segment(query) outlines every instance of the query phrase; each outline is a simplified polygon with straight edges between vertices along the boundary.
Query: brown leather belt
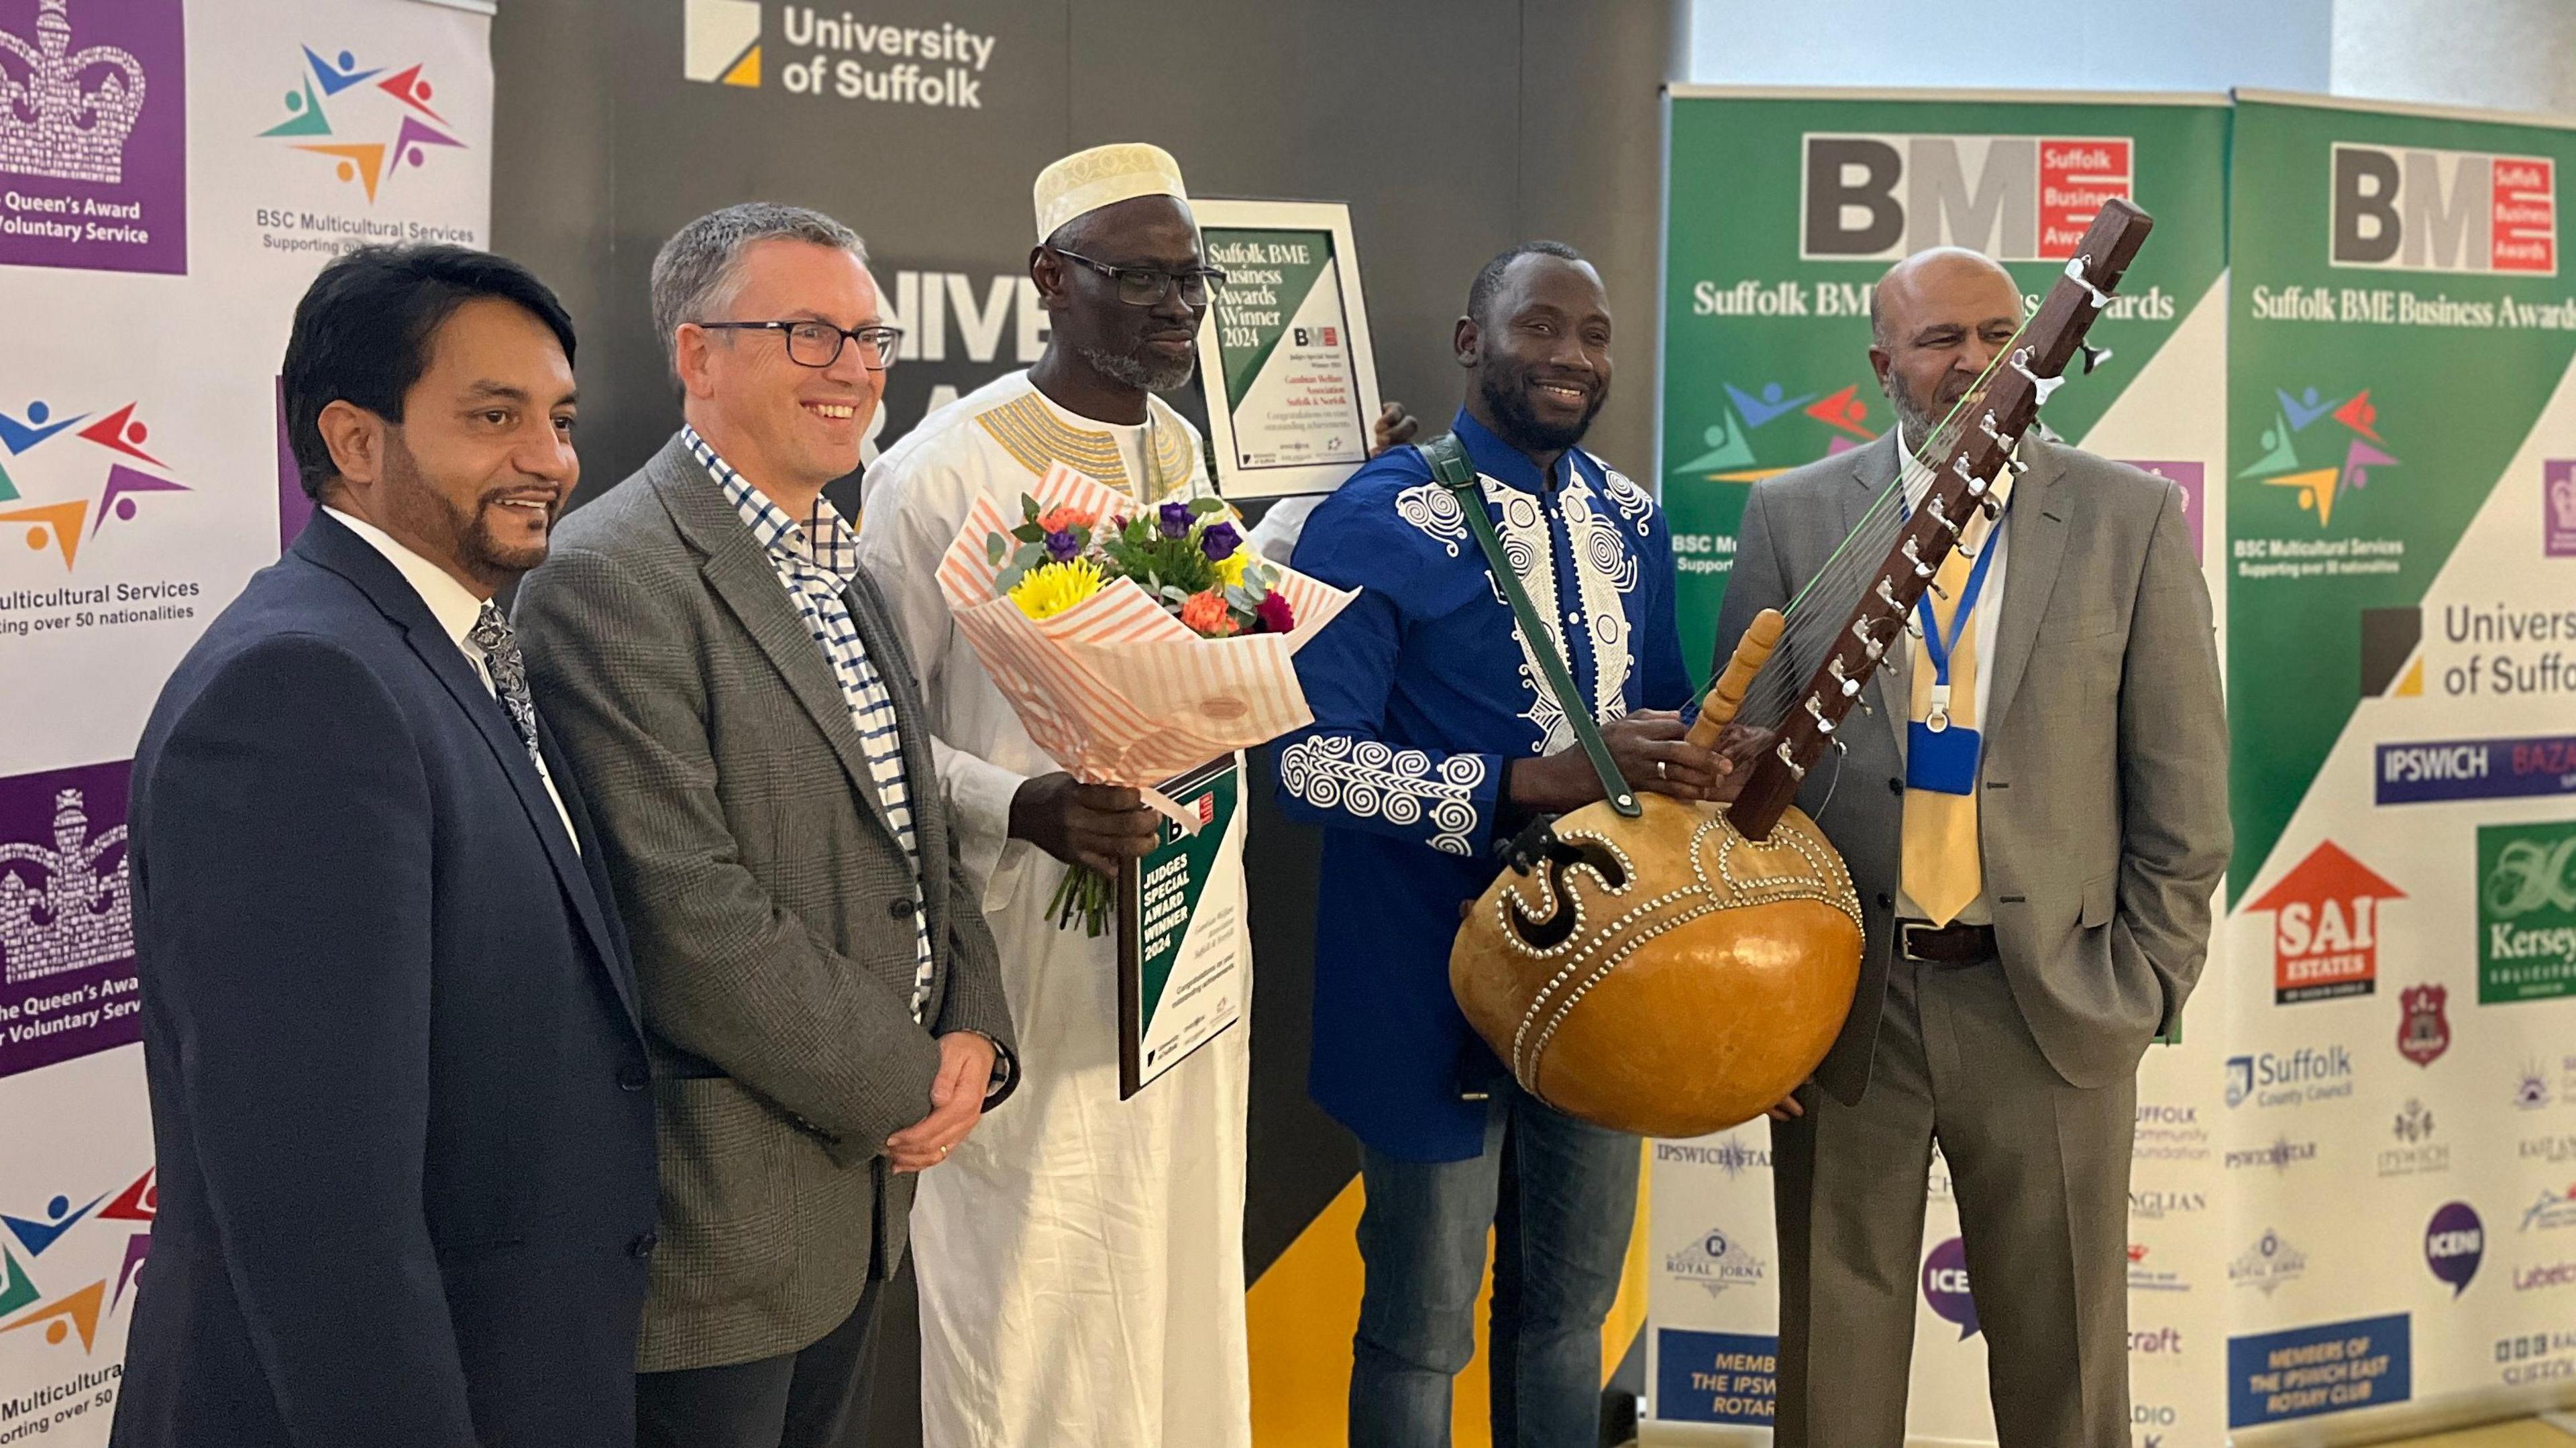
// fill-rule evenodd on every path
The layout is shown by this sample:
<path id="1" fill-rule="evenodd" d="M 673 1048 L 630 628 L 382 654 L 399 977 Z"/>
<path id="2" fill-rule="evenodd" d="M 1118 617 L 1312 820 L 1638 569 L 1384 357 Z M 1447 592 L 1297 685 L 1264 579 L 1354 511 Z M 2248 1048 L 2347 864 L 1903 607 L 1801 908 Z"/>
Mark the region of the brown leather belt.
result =
<path id="1" fill-rule="evenodd" d="M 1991 925 L 1954 924 L 1938 927 L 1926 923 L 1899 920 L 1896 926 L 1898 948 L 1908 957 L 1919 961 L 1956 965 L 1972 964 L 1997 957 L 1996 937 Z"/>

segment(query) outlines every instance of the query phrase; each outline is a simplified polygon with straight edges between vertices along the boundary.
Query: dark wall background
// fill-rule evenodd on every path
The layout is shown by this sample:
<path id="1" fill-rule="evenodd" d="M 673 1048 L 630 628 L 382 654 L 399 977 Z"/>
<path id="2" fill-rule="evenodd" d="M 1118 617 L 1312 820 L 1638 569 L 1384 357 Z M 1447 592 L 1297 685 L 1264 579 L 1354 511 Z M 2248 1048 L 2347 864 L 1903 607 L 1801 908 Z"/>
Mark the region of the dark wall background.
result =
<path id="1" fill-rule="evenodd" d="M 834 0 L 816 10 L 923 29 L 950 23 L 997 39 L 976 109 L 943 109 L 787 92 L 780 68 L 814 53 L 785 39 L 788 5 L 763 0 L 761 89 L 688 82 L 682 74 L 683 0 L 503 0 L 493 36 L 497 83 L 494 244 L 533 266 L 559 290 L 580 325 L 585 499 L 637 468 L 679 422 L 646 306 L 650 259 L 669 232 L 707 209 L 753 197 L 814 205 L 865 236 L 890 305 L 904 308 L 917 350 L 890 373 L 884 443 L 918 420 L 942 385 L 964 391 L 1026 362 L 1014 280 L 993 356 L 975 358 L 952 294 L 984 321 L 995 278 L 1020 278 L 1033 238 L 1029 185 L 1047 161 L 1091 143 L 1148 139 L 1174 152 L 1195 194 L 1341 200 L 1350 203 L 1384 396 L 1402 400 L 1438 431 L 1461 397 L 1448 339 L 1473 271 L 1497 249 L 1535 235 L 1570 241 L 1598 262 L 1615 309 L 1620 370 L 1588 445 L 1640 480 L 1653 476 L 1662 82 L 1683 74 L 1687 0 Z M 1246 1268 L 1256 1278 L 1357 1170 L 1352 1140 L 1308 1103 L 1303 1088 L 1315 886 L 1315 838 L 1281 821 L 1261 787 L 1250 826 L 1256 975 Z M 909 1290 L 885 1323 L 873 1446 L 917 1442 Z M 921 298 L 936 287 L 944 318 Z"/>

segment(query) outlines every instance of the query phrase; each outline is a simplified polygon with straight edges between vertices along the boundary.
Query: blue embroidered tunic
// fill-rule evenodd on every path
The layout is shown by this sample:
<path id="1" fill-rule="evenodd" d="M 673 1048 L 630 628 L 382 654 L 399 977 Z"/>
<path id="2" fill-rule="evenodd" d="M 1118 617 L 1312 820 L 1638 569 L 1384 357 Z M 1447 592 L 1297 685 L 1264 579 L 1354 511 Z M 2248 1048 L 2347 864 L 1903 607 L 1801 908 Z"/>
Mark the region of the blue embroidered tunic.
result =
<path id="1" fill-rule="evenodd" d="M 1323 826 L 1310 1091 L 1321 1106 L 1375 1149 L 1406 1160 L 1467 1160 L 1483 1151 L 1485 1107 L 1459 1099 L 1461 1084 L 1505 1075 L 1456 1007 L 1447 979 L 1460 905 L 1480 894 L 1501 868 L 1492 848 L 1526 819 L 1499 800 L 1506 761 L 1557 752 L 1576 742 L 1458 505 L 1413 448 L 1399 448 L 1371 461 L 1314 511 L 1296 544 L 1295 568 L 1361 595 L 1295 659 L 1316 722 L 1278 743 L 1279 799 L 1290 817 Z M 1682 709 L 1692 694 L 1677 635 L 1670 539 L 1658 506 L 1636 485 L 1581 450 L 1570 450 L 1549 475 L 1462 411 L 1454 420 L 1509 558 L 1599 721 L 1646 709 Z"/>

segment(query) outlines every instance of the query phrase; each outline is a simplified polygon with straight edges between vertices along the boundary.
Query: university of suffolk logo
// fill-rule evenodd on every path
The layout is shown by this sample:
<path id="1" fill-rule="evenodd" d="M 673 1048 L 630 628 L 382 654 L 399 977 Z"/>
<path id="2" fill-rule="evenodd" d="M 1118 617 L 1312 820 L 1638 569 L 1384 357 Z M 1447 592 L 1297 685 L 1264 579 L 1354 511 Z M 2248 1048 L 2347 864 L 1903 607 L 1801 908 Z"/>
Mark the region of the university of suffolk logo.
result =
<path id="1" fill-rule="evenodd" d="M 1870 408 L 1858 399 L 1857 383 L 1826 395 L 1814 389 L 1792 394 L 1776 380 L 1749 391 L 1729 382 L 1721 385 L 1728 402 L 1721 420 L 1702 431 L 1704 450 L 1667 470 L 1671 477 L 1751 484 L 1809 461 L 1842 453 L 1875 439 L 1877 433 L 1866 424 Z M 1773 427 L 1797 416 L 1810 419 L 1827 430 L 1822 436 L 1814 426 Z"/>
<path id="2" fill-rule="evenodd" d="M 75 1209 L 68 1195 L 54 1195 L 37 1214 L 0 1214 L 0 1341 L 9 1334 L 28 1332 L 49 1345 L 64 1346 L 76 1336 L 83 1354 L 95 1351 L 100 1323 L 126 1301 L 148 1256 L 152 1225 L 157 1215 L 157 1184 L 149 1170 L 110 1197 L 104 1193 Z M 114 1271 L 56 1296 L 39 1286 L 39 1275 L 50 1281 L 68 1258 L 56 1255 L 67 1243 L 100 1236 L 125 1238 Z M 100 1271 L 108 1259 L 93 1251 L 86 1254 Z M 87 1272 L 76 1268 L 70 1275 L 76 1281 Z"/>
<path id="3" fill-rule="evenodd" d="M 2259 436 L 2264 455 L 2236 475 L 2294 493 L 2299 509 L 2315 514 L 2320 532 L 2330 527 L 2335 506 L 2347 492 L 2367 488 L 2374 468 L 2398 465 L 2399 460 L 2387 453 L 2377 425 L 2380 415 L 2366 388 L 2342 398 L 2322 394 L 2311 385 L 2294 395 L 2286 388 L 2275 388 L 2278 405 L 2274 421 Z"/>
<path id="4" fill-rule="evenodd" d="M 755 88 L 761 84 L 761 7 L 757 0 L 685 0 L 684 75 L 691 81 Z"/>
<path id="5" fill-rule="evenodd" d="M 2324 842 L 2244 909 L 2274 912 L 2275 1003 L 2284 1004 L 2374 993 L 2376 980 L 2378 907 L 2386 900 L 2406 898 L 2403 892 L 2330 841 Z"/>
<path id="6" fill-rule="evenodd" d="M 2401 991 L 2401 1013 L 2396 1045 L 2403 1056 L 2418 1065 L 2427 1067 L 2446 1051 L 2451 1042 L 2451 1033 L 2445 1013 L 2447 989 L 2439 984 L 2424 984 Z"/>
<path id="7" fill-rule="evenodd" d="M 57 793 L 51 847 L 32 841 L 0 842 L 0 982 L 13 987 L 130 958 L 134 954 L 130 883 L 123 848 L 128 830 L 122 823 L 93 837 L 80 790 L 67 789 Z M 111 869 L 106 863 L 111 851 L 117 854 Z"/>
<path id="8" fill-rule="evenodd" d="M 284 92 L 285 119 L 258 133 L 260 137 L 286 140 L 294 149 L 331 159 L 341 182 L 360 185 L 370 203 L 376 199 L 380 183 L 403 166 L 424 167 L 429 149 L 466 147 L 446 129 L 450 124 L 433 106 L 435 91 L 419 63 L 398 70 L 385 66 L 361 67 L 354 52 L 343 49 L 329 59 L 304 45 L 299 88 Z M 352 110 L 363 120 L 377 118 L 364 134 L 380 134 L 383 121 L 397 121 L 391 140 L 355 140 L 349 124 Z M 364 93 L 347 94 L 371 81 L 370 91 L 393 99 L 395 107 Z M 342 110 L 341 123 L 334 125 L 332 107 Z"/>
<path id="9" fill-rule="evenodd" d="M 191 492 L 192 488 L 165 475 L 170 470 L 150 449 L 149 427 L 135 416 L 139 403 L 130 401 L 110 411 L 91 410 L 66 415 L 43 400 L 34 400 L 15 415 L 0 409 L 0 524 L 23 528 L 23 542 L 34 552 L 57 552 L 67 572 L 74 568 L 82 548 L 112 521 L 131 522 L 137 517 L 143 495 Z M 18 476 L 34 477 L 35 469 L 23 461 L 49 445 L 87 442 L 110 455 L 106 460 L 89 451 L 56 449 L 36 460 L 49 464 L 60 457 L 75 476 L 99 478 L 71 497 L 38 503 L 22 495 Z M 106 463 L 103 478 L 79 463 Z"/>
<path id="10" fill-rule="evenodd" d="M 12 57 L 27 69 L 22 77 L 0 62 L 0 172 L 52 179 L 118 185 L 123 182 L 125 145 L 141 114 L 148 90 L 144 66 L 128 50 L 100 44 L 73 51 L 68 0 L 40 0 L 33 41 L 0 30 L 0 55 Z"/>

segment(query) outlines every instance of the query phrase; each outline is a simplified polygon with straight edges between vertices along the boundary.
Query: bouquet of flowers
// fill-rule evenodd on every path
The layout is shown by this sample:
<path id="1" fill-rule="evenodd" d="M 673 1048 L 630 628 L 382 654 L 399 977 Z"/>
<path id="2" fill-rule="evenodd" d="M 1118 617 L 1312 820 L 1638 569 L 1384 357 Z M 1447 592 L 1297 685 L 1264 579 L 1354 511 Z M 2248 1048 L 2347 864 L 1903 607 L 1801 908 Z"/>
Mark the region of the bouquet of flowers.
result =
<path id="1" fill-rule="evenodd" d="M 1355 596 L 1253 556 L 1232 508 L 1214 497 L 1145 506 L 1059 463 L 1022 500 L 1016 522 L 988 498 L 978 498 L 939 568 L 940 583 L 959 626 L 1041 750 L 1083 782 L 1137 787 L 1153 807 L 1190 829 L 1195 820 L 1153 787 L 1224 754 L 1286 734 L 1312 720 L 1290 659 Z M 1112 902 L 1110 882 L 1079 866 L 1068 874 L 1054 901 L 1061 926 L 1081 915 L 1093 936 L 1102 933 Z"/>

